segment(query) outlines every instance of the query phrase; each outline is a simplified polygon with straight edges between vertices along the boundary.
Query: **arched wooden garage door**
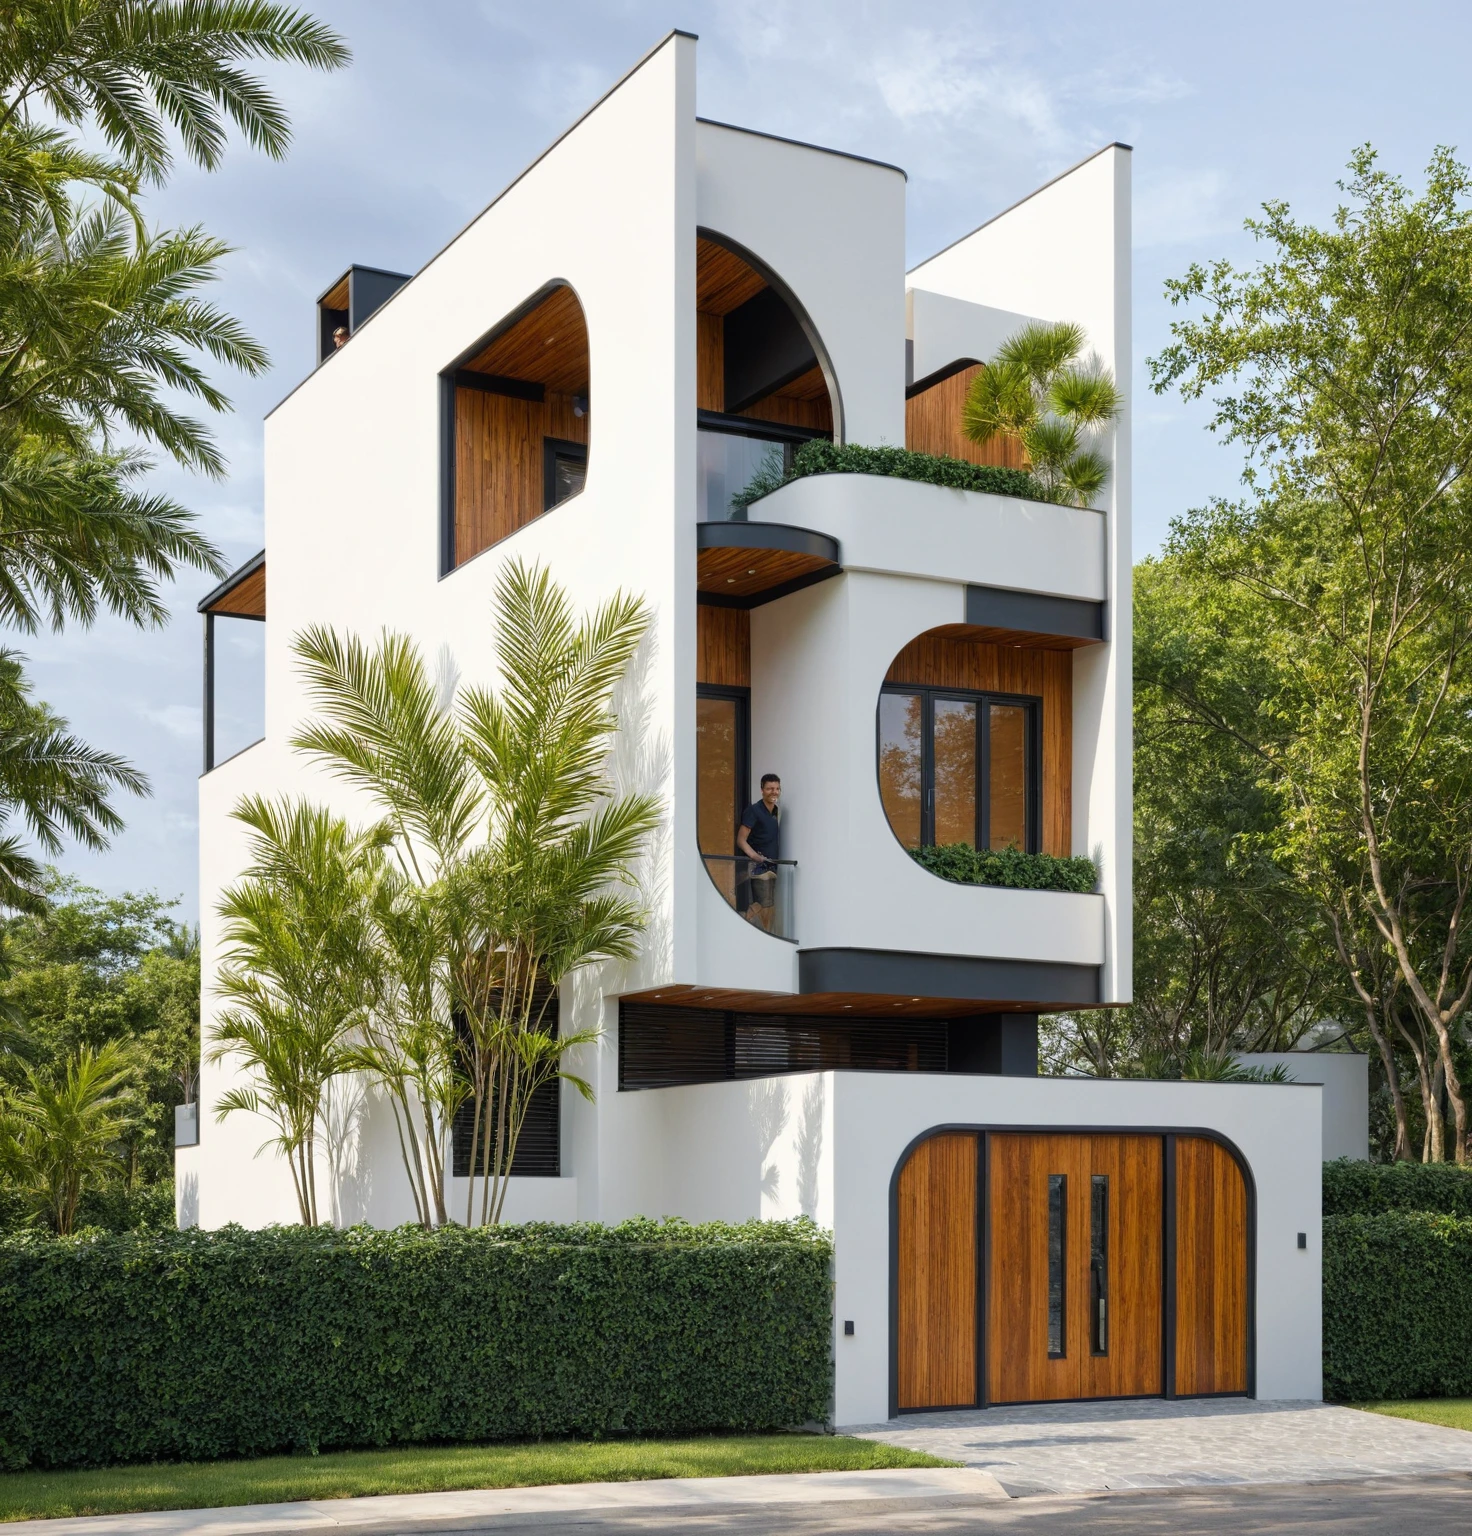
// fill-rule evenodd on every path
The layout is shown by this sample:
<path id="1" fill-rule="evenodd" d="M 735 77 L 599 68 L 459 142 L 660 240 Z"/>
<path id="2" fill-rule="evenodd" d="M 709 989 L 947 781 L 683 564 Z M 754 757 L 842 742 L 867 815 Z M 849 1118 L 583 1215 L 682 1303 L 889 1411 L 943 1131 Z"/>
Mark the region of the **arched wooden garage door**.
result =
<path id="1" fill-rule="evenodd" d="M 1243 1170 L 1231 1151 L 1211 1138 L 1165 1132 L 1022 1132 L 977 1130 L 943 1131 L 916 1144 L 895 1179 L 895 1405 L 900 1411 L 1008 1403 L 1110 1397 L 1238 1394 L 1249 1391 L 1251 1201 Z"/>

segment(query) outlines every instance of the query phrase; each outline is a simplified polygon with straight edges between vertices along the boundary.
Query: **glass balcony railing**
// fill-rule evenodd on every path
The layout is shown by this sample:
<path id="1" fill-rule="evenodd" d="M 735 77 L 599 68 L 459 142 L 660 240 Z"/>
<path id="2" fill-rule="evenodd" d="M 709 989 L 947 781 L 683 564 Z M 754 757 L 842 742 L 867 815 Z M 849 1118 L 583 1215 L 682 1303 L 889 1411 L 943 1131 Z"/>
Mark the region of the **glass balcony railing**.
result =
<path id="1" fill-rule="evenodd" d="M 795 941 L 794 892 L 796 860 L 755 860 L 742 856 L 703 854 L 702 858 L 709 875 L 726 902 L 749 923 L 778 938 Z"/>
<path id="2" fill-rule="evenodd" d="M 701 521 L 746 521 L 746 509 L 733 505 L 733 499 L 763 471 L 779 477 L 786 468 L 795 445 L 789 442 L 737 433 L 702 429 L 697 432 L 698 514 Z"/>

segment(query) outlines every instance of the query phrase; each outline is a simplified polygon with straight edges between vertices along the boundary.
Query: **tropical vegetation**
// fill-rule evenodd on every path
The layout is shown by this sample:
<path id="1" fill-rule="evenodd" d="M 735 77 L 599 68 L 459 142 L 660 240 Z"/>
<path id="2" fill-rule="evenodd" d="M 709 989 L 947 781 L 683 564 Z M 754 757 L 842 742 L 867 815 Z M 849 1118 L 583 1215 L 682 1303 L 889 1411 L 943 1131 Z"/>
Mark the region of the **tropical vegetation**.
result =
<path id="1" fill-rule="evenodd" d="M 967 437 L 983 446 L 1002 438 L 1018 444 L 1043 499 L 1084 507 L 1091 506 L 1107 481 L 1110 460 L 1102 450 L 1101 437 L 1118 415 L 1122 399 L 1109 371 L 1087 354 L 1085 330 L 1075 323 L 1031 321 L 1011 336 L 970 383 L 961 423 Z"/>
<path id="2" fill-rule="evenodd" d="M 384 1090 L 421 1225 L 445 1223 L 445 1154 L 450 1125 L 463 1104 L 470 1112 L 470 1151 L 464 1224 L 499 1223 L 528 1107 L 541 1086 L 559 1078 L 590 1098 L 593 1090 L 571 1065 L 597 1032 L 560 1030 L 549 1012 L 560 983 L 587 964 L 632 958 L 646 918 L 637 888 L 637 861 L 661 814 L 656 797 L 614 787 L 605 767 L 619 724 L 612 699 L 648 627 L 643 602 L 619 592 L 581 620 L 549 573 L 516 562 L 498 579 L 491 630 L 499 657 L 500 687 L 437 680 L 410 639 L 386 633 L 373 645 L 317 627 L 294 643 L 317 714 L 296 733 L 295 747 L 356 789 L 379 819 L 362 827 L 302 802 L 243 801 L 235 813 L 252 833 L 252 865 L 221 900 L 228 950 L 219 985 L 227 1005 L 210 1047 L 211 1059 L 236 1058 L 246 1080 L 220 1100 L 220 1116 L 242 1109 L 264 1115 L 277 1129 L 274 1144 L 291 1162 L 302 1221 L 316 1226 L 315 1149 L 332 1080 L 356 1071 Z"/>

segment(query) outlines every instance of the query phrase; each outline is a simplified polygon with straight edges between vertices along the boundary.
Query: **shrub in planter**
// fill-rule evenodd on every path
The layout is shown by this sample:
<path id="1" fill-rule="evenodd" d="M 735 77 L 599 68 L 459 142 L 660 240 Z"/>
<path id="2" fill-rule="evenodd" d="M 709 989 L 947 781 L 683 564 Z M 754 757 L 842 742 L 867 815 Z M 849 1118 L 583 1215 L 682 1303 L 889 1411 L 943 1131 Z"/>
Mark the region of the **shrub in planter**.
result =
<path id="1" fill-rule="evenodd" d="M 732 501 L 736 507 L 746 507 L 793 480 L 819 474 L 851 473 L 893 477 L 953 488 L 1040 501 L 1052 500 L 1027 471 L 974 464 L 966 460 L 891 447 L 871 447 L 854 444 L 835 444 L 818 438 L 801 445 L 790 469 L 784 472 L 776 462 L 761 471 Z"/>
<path id="2" fill-rule="evenodd" d="M 908 850 L 917 863 L 932 873 L 953 882 L 1024 889 L 1065 891 L 1085 893 L 1093 891 L 1098 881 L 1098 871 L 1093 861 L 1085 857 L 1062 857 L 1045 854 L 1030 854 L 1014 849 L 978 849 L 967 843 L 956 843 Z"/>

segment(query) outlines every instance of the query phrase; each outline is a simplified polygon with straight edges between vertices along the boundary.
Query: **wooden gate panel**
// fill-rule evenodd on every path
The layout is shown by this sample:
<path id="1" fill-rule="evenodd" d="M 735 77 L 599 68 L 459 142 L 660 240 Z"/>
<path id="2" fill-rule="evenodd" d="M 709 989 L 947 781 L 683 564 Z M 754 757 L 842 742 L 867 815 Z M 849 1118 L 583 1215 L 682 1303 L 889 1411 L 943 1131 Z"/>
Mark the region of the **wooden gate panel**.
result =
<path id="1" fill-rule="evenodd" d="M 901 1409 L 971 1406 L 976 1402 L 977 1362 L 977 1134 L 951 1134 L 933 1136 L 917 1146 L 900 1173 L 897 1190 L 898 1302 L 898 1398 Z"/>
<path id="2" fill-rule="evenodd" d="M 1223 1146 L 1206 1138 L 1181 1136 L 1176 1139 L 1175 1162 L 1176 1212 L 1176 1257 L 1175 1392 L 1182 1396 L 1242 1393 L 1247 1392 L 1248 1248 L 1248 1203 L 1244 1177 L 1234 1158 Z"/>

